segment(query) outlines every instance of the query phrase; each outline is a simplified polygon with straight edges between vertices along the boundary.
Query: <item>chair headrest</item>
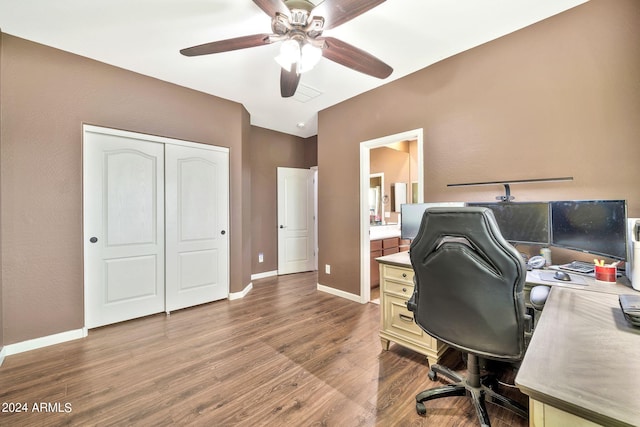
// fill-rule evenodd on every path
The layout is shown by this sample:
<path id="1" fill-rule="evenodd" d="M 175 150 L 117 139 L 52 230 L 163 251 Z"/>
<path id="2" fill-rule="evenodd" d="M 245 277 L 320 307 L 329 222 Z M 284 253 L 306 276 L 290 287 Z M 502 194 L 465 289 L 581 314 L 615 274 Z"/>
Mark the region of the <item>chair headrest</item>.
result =
<path id="1" fill-rule="evenodd" d="M 518 251 L 503 238 L 492 211 L 485 207 L 439 207 L 437 208 L 428 208 L 424 213 L 420 228 L 410 247 L 412 254 L 420 253 L 422 257 L 426 257 L 446 243 L 450 242 L 461 243 L 468 246 L 485 259 L 489 260 L 501 270 L 512 269 L 514 264 L 513 259 L 519 260 L 519 275 L 525 274 L 526 268 Z"/>

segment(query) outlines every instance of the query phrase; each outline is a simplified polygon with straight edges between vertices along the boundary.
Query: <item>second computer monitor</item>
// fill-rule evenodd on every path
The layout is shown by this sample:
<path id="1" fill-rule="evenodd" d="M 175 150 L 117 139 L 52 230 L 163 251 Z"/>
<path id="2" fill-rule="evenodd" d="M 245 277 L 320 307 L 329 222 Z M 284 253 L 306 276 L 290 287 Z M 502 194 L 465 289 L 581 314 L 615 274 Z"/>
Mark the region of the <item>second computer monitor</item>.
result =
<path id="1" fill-rule="evenodd" d="M 503 237 L 509 242 L 516 243 L 548 245 L 550 240 L 549 204 L 546 202 L 497 202 L 495 203 L 468 203 L 468 206 L 477 206 L 490 208 L 493 212 Z"/>
<path id="2" fill-rule="evenodd" d="M 584 200 L 582 201 L 555 201 L 550 203 L 551 219 L 552 226 L 551 241 L 552 246 L 561 247 L 624 261 L 627 257 L 627 223 L 626 200 Z"/>

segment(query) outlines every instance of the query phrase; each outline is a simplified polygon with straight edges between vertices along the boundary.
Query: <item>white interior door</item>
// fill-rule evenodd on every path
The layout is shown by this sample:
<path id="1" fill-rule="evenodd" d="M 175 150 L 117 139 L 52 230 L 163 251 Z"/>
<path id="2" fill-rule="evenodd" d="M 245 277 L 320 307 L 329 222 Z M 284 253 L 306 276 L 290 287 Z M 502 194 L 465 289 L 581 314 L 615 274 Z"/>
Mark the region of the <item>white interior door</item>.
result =
<path id="1" fill-rule="evenodd" d="M 176 145 L 167 145 L 165 151 L 166 179 L 166 306 L 167 312 L 228 297 L 229 286 L 228 259 L 228 151 L 220 149 L 215 151 Z"/>
<path id="2" fill-rule="evenodd" d="M 83 175 L 84 181 L 84 217 L 85 297 L 86 327 L 91 328 L 164 311 L 164 145 L 123 135 L 119 136 L 90 131 L 85 126 Z"/>
<path id="3" fill-rule="evenodd" d="M 314 200 L 313 171 L 307 169 L 281 168 L 277 168 L 278 241 L 278 275 L 314 270 L 315 266 L 314 237 Z"/>

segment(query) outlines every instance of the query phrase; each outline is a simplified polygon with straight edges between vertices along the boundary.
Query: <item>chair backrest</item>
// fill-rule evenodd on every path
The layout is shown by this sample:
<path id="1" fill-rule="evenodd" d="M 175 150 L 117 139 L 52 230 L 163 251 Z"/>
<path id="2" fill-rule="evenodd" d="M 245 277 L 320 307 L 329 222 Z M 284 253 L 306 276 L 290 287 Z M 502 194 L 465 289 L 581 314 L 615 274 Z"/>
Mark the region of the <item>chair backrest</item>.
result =
<path id="1" fill-rule="evenodd" d="M 419 231 L 410 248 L 410 258 L 415 274 L 415 288 L 413 297 L 415 322 L 426 332 L 437 339 L 463 351 L 498 360 L 520 360 L 525 354 L 525 314 L 523 289 L 526 277 L 526 267 L 519 252 L 503 238 L 491 210 L 483 207 L 447 207 L 426 209 Z"/>

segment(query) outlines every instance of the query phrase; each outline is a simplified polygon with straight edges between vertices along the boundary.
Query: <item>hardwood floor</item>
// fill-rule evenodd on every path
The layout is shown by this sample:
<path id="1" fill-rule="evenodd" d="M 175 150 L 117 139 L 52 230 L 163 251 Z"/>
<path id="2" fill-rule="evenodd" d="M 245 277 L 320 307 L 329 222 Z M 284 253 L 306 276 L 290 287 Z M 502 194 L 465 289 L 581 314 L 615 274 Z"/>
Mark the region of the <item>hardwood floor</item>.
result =
<path id="1" fill-rule="evenodd" d="M 427 379 L 428 364 L 423 356 L 396 345 L 383 352 L 378 337 L 380 306 L 375 304 L 359 304 L 315 290 L 318 278 L 313 272 L 255 281 L 253 290 L 243 299 L 217 302 L 175 312 L 168 317 L 162 314 L 92 330 L 87 338 L 7 357 L 0 369 L 0 402 L 3 410 L 16 409 L 16 404 L 27 403 L 27 411 L 19 413 L 0 412 L 0 426 L 105 425 L 316 426 L 477 426 L 476 414 L 468 398 L 462 397 L 441 399 L 427 403 L 427 417 L 416 415 L 414 396 L 421 391 L 441 384 Z M 489 403 L 487 407 L 494 426 L 526 426 L 527 422 L 508 411 Z M 460 370 L 464 367 L 459 354 L 450 351 L 445 357 L 447 365 Z M 526 398 L 515 390 L 518 400 L 526 404 Z"/>

